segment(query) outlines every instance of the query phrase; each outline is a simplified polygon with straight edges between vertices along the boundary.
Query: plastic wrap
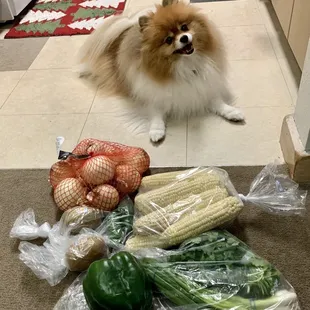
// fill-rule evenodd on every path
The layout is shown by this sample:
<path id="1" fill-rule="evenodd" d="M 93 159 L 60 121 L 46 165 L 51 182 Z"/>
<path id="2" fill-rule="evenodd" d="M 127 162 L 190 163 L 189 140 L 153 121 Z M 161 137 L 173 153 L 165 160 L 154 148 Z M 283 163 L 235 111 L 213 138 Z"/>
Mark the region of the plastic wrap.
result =
<path id="1" fill-rule="evenodd" d="M 51 231 L 51 227 L 49 223 L 46 222 L 40 226 L 36 223 L 34 211 L 34 210 L 30 208 L 21 213 L 15 221 L 11 230 L 10 235 L 11 238 L 16 238 L 22 240 L 34 240 L 38 238 L 47 238 L 50 231 Z"/>
<path id="2" fill-rule="evenodd" d="M 60 231 L 59 223 L 54 225 L 50 233 L 47 241 L 41 246 L 36 245 L 25 241 L 21 242 L 19 246 L 20 253 L 19 257 L 23 263 L 29 267 L 34 272 L 38 278 L 47 280 L 50 285 L 53 286 L 59 283 L 67 274 L 69 270 L 76 271 L 82 271 L 87 269 L 92 262 L 106 256 L 108 252 L 103 237 L 94 231 L 86 228 L 82 229 L 80 234 L 73 236 L 69 234 L 69 231 L 63 234 Z"/>
<path id="3" fill-rule="evenodd" d="M 177 245 L 189 238 L 194 237 L 204 232 L 217 227 L 222 227 L 234 220 L 242 210 L 245 203 L 250 203 L 268 212 L 284 215 L 299 215 L 304 213 L 306 192 L 298 189 L 298 185 L 288 177 L 278 172 L 277 166 L 269 164 L 253 181 L 248 196 L 239 195 L 232 184 L 226 171 L 218 168 L 204 168 L 200 167 L 189 170 L 157 174 L 143 178 L 139 192 L 135 199 L 135 218 L 133 226 L 133 236 L 126 242 L 126 249 L 132 251 L 137 249 L 154 247 L 167 248 Z"/>
<path id="4" fill-rule="evenodd" d="M 250 187 L 249 193 L 246 196 L 240 195 L 244 202 L 252 204 L 261 208 L 266 212 L 283 215 L 302 215 L 306 212 L 305 206 L 307 191 L 299 189 L 299 185 L 282 172 L 283 167 L 275 164 L 269 164 L 261 171 L 253 181 Z"/>
<path id="5" fill-rule="evenodd" d="M 102 222 L 102 223 L 96 230 L 99 234 L 104 236 L 107 244 L 111 249 L 117 250 L 122 247 L 122 246 L 132 232 L 133 219 L 134 215 L 134 206 L 132 201 L 127 195 L 119 204 L 117 208 L 113 211 L 108 214 Z"/>
<path id="6" fill-rule="evenodd" d="M 140 184 L 143 173 L 149 168 L 150 160 L 149 156 L 143 149 L 136 147 L 131 147 L 112 142 L 96 140 L 97 139 L 86 139 L 81 141 L 71 153 L 60 151 L 59 156 L 60 161 L 56 162 L 50 169 L 50 176 L 49 180 L 54 190 L 53 194 L 56 205 L 63 211 L 83 204 L 106 211 L 112 211 L 124 196 L 137 190 Z"/>
<path id="7" fill-rule="evenodd" d="M 89 308 L 85 299 L 83 291 L 83 287 L 82 285 L 85 274 L 83 273 L 78 276 L 64 293 L 55 306 L 53 310 L 89 310 Z"/>
<path id="8" fill-rule="evenodd" d="M 274 266 L 251 251 L 248 246 L 225 230 L 212 230 L 195 238 L 189 239 L 174 250 L 152 249 L 141 249 L 135 253 L 153 286 L 153 306 L 149 309 L 158 310 L 272 310 L 301 310 L 296 293 L 290 284 Z M 82 285 L 84 274 L 77 278 L 60 299 L 53 310 L 89 310 L 84 297 Z"/>
<path id="9" fill-rule="evenodd" d="M 193 309 L 258 310 L 301 310 L 295 291 L 278 270 L 272 265 L 252 252 L 244 243 L 226 231 L 217 230 L 207 232 L 182 244 L 178 250 L 171 251 L 159 250 L 141 250 L 140 255 L 144 268 L 156 286 L 154 308 L 164 310 L 171 309 Z"/>
<path id="10" fill-rule="evenodd" d="M 36 245 L 28 242 L 21 242 L 19 246 L 20 254 L 20 259 L 41 279 L 45 279 L 53 286 L 57 284 L 67 275 L 68 271 L 85 271 L 93 261 L 106 257 L 109 252 L 108 246 L 117 250 L 121 248 L 132 231 L 133 215 L 134 213 L 132 200 L 127 196 L 122 199 L 116 209 L 109 213 L 104 211 L 86 206 L 77 207 L 70 209 L 63 213 L 60 221 L 54 225 L 49 232 L 47 241 L 41 246 Z M 34 220 L 34 213 L 27 210 L 25 214 L 31 214 Z M 22 215 L 18 218 L 25 218 Z M 106 217 L 102 220 L 106 214 Z"/>
<path id="11" fill-rule="evenodd" d="M 83 228 L 87 228 L 96 229 L 101 224 L 103 219 L 107 213 L 102 210 L 83 205 L 82 206 L 78 206 L 70 209 L 64 212 L 60 220 L 60 231 L 63 233 L 68 230 L 72 233 L 77 233 Z"/>

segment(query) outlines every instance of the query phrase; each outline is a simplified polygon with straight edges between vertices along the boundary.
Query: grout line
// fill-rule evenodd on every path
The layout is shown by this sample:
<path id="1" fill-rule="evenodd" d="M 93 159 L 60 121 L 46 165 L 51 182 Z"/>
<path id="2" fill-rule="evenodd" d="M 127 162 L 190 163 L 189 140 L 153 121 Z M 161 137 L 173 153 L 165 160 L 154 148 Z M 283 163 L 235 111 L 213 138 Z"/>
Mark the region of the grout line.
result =
<path id="1" fill-rule="evenodd" d="M 0 118 L 5 117 L 26 116 L 24 117 L 31 116 L 47 116 L 45 117 L 52 116 L 56 116 L 75 115 L 107 115 L 107 113 L 106 112 L 82 113 L 77 113 L 71 112 L 73 113 L 67 112 L 69 113 L 55 113 L 45 114 L 47 113 L 41 114 L 0 114 Z M 274 109 L 285 108 L 290 108 L 293 106 L 291 105 L 280 105 L 276 106 L 264 105 L 262 106 L 238 106 L 238 108 L 245 109 L 261 109 L 270 108 Z"/>
<path id="2" fill-rule="evenodd" d="M 54 116 L 71 115 L 88 115 L 88 113 L 86 111 L 85 113 L 79 112 L 81 113 L 73 112 L 70 112 L 66 113 L 50 113 L 32 114 L 1 114 L 0 112 L 0 117 L 4 117 L 21 116 L 26 116 L 24 117 L 31 116 Z"/>
<path id="3" fill-rule="evenodd" d="M 45 67 L 47 68 L 42 68 L 32 69 L 30 68 L 26 71 L 42 71 L 47 70 L 45 71 L 50 70 L 56 70 L 54 71 L 61 70 L 72 71 L 72 67 L 63 67 L 55 68 L 51 68 Z"/>
<path id="4" fill-rule="evenodd" d="M 286 87 L 291 99 L 291 106 L 294 107 L 295 107 L 294 99 L 289 87 L 283 71 L 283 69 L 280 63 L 279 58 L 277 54 L 273 43 L 272 42 L 271 38 L 270 33 L 266 25 L 265 18 L 263 18 L 263 14 L 260 7 L 259 8 L 259 12 L 264 21 L 264 27 L 268 36 L 269 40 L 271 45 L 276 59 L 283 77 Z M 272 7 L 273 8 L 272 4 L 270 4 Z M 267 11 L 267 8 L 266 9 Z M 271 19 L 271 16 L 270 17 Z M 282 30 L 282 27 L 281 28 Z M 283 33 L 282 34 L 283 36 Z"/>
<path id="5" fill-rule="evenodd" d="M 219 28 L 229 28 L 244 27 L 258 26 L 262 26 L 266 25 L 262 22 L 263 23 L 246 24 L 229 25 L 225 26 L 217 25 L 216 24 L 217 28 L 221 29 Z"/>
<path id="6" fill-rule="evenodd" d="M 79 143 L 80 140 L 85 127 L 87 122 L 92 108 L 96 97 L 99 89 L 98 87 L 97 89 L 94 96 L 92 103 L 90 107 L 86 118 L 80 133 L 77 143 Z"/>
<path id="7" fill-rule="evenodd" d="M 27 72 L 27 70 L 25 70 L 25 71 L 20 78 L 13 89 L 12 90 L 8 95 L 4 102 L 3 103 L 0 107 L 0 112 L 1 110 L 5 105 L 9 98 L 12 94 L 13 92 L 16 88 L 20 82 Z M 10 72 L 14 72 L 12 71 L 7 71 Z M 1 71 L 4 72 L 6 71 Z M 21 71 L 23 71 L 22 69 Z"/>
<path id="8" fill-rule="evenodd" d="M 288 35 L 289 36 L 291 28 L 293 15 L 295 6 L 295 0 L 293 0 L 292 10 L 291 13 L 289 22 Z"/>

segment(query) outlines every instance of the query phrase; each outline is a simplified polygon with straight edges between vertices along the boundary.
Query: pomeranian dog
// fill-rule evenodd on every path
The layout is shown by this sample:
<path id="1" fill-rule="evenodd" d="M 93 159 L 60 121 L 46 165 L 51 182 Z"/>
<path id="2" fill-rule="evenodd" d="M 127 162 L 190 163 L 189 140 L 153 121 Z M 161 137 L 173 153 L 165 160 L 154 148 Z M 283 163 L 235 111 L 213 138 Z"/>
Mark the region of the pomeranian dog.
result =
<path id="1" fill-rule="evenodd" d="M 80 75 L 92 75 L 106 92 L 124 96 L 131 99 L 135 106 L 146 111 L 149 119 L 149 134 L 151 141 L 158 142 L 165 137 L 167 117 L 186 117 L 192 115 L 200 115 L 208 111 L 215 113 L 230 121 L 239 122 L 244 120 L 243 112 L 231 105 L 232 96 L 226 82 L 225 75 L 226 63 L 222 41 L 217 31 L 204 14 L 200 13 L 195 7 L 176 0 L 163 0 L 162 5 L 157 5 L 154 11 L 141 12 L 133 16 L 115 16 L 107 18 L 103 23 L 87 40 L 80 52 L 79 61 L 79 69 Z"/>

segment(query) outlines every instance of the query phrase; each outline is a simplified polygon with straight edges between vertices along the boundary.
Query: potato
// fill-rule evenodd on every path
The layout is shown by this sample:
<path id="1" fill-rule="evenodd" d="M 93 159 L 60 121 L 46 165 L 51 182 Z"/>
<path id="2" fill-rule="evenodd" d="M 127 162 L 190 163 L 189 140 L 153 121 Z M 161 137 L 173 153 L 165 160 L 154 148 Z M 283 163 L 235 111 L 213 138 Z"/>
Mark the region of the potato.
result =
<path id="1" fill-rule="evenodd" d="M 64 212 L 61 218 L 61 227 L 62 231 L 63 231 L 69 228 L 71 229 L 71 233 L 77 233 L 83 228 L 90 228 L 94 229 L 98 227 L 101 223 L 101 221 L 104 216 L 104 211 L 94 208 L 87 206 L 79 206 L 70 209 Z"/>
<path id="2" fill-rule="evenodd" d="M 82 234 L 78 238 L 68 249 L 66 255 L 66 259 L 68 268 L 72 271 L 82 271 L 87 270 L 91 263 L 104 257 L 107 255 L 107 248 L 103 239 L 103 238 L 98 235 Z"/>

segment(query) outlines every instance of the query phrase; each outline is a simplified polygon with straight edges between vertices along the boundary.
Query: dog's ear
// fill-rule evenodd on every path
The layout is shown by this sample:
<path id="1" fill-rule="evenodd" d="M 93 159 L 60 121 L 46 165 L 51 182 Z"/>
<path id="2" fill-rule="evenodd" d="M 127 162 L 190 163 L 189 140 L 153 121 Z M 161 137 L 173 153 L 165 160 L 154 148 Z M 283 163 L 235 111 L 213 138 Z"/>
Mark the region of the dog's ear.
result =
<path id="1" fill-rule="evenodd" d="M 162 3 L 162 5 L 163 7 L 177 3 L 178 3 L 178 0 L 163 0 Z"/>
<path id="2" fill-rule="evenodd" d="M 139 19 L 139 25 L 142 31 L 146 26 L 147 26 L 149 21 L 149 17 L 147 16 L 140 16 Z"/>

